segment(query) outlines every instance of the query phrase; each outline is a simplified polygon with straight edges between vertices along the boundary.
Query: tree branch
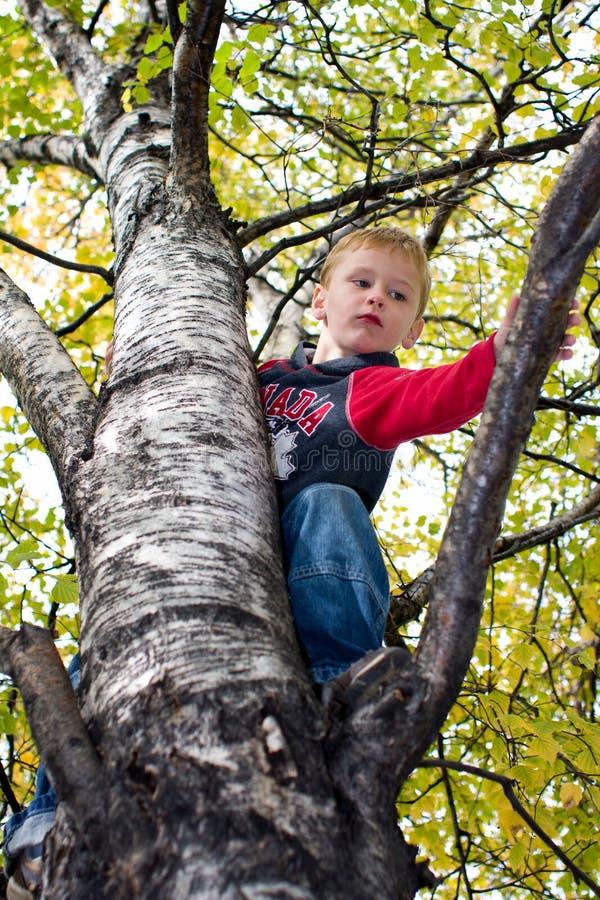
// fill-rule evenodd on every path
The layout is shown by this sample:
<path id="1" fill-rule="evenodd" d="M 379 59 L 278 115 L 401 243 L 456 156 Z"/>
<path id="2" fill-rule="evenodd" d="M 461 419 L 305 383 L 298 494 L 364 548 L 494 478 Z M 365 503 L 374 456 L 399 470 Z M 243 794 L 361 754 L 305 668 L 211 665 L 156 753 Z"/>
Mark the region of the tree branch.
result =
<path id="1" fill-rule="evenodd" d="M 369 200 L 404 192 L 438 181 L 456 177 L 463 173 L 505 164 L 530 161 L 532 157 L 546 154 L 553 149 L 564 149 L 580 141 L 585 129 L 577 129 L 539 140 L 518 144 L 513 147 L 486 151 L 476 151 L 464 159 L 457 159 L 443 165 L 421 170 L 410 174 L 392 175 L 373 183 L 369 192 Z M 364 185 L 359 183 L 334 196 L 262 218 L 240 231 L 238 237 L 243 247 L 260 237 L 297 221 L 337 210 L 360 201 L 364 196 Z M 262 266 L 276 254 L 270 252 L 267 259 L 260 258 Z M 251 266 L 256 272 L 260 267 L 255 261 Z"/>
<path id="2" fill-rule="evenodd" d="M 468 900 L 475 900 L 471 887 L 468 870 L 468 859 L 465 853 L 462 841 L 462 835 L 451 782 L 446 767 L 442 766 L 442 777 L 454 832 L 454 841 L 459 860 L 461 874 L 465 884 L 465 888 Z M 445 761 L 442 736 L 438 734 L 438 750 L 442 763 Z"/>
<path id="3" fill-rule="evenodd" d="M 99 169 L 96 165 L 96 160 L 90 156 L 83 140 L 76 136 L 47 134 L 28 136 L 17 139 L 0 142 L 0 163 L 10 168 L 21 162 L 62 165 L 75 169 L 83 174 L 95 179 L 102 180 Z"/>
<path id="4" fill-rule="evenodd" d="M 12 812 L 12 814 L 21 811 L 21 807 L 14 793 L 11 783 L 2 763 L 0 763 L 0 788 Z"/>
<path id="5" fill-rule="evenodd" d="M 68 677 L 49 631 L 25 623 L 17 633 L 3 627 L 0 630 L 0 666 L 4 672 L 13 678 L 21 693 L 30 726 L 58 799 L 69 804 L 76 818 L 81 822 L 93 820 L 102 802 L 104 780 L 100 761 L 80 714 L 76 699 Z"/>
<path id="6" fill-rule="evenodd" d="M 546 543 L 562 535 L 577 525 L 600 517 L 600 485 L 596 485 L 586 497 L 566 512 L 549 520 L 546 524 L 522 534 L 501 536 L 494 547 L 493 561 L 494 563 L 540 544 Z"/>
<path id="7" fill-rule="evenodd" d="M 90 264 L 85 264 L 63 259 L 48 253 L 21 239 L 0 230 L 0 240 L 10 244 L 23 251 L 31 254 L 52 264 L 69 270 L 99 275 L 106 281 L 108 285 L 112 286 L 114 280 L 112 273 L 107 270 L 103 267 Z"/>
<path id="8" fill-rule="evenodd" d="M 436 565 L 427 617 L 415 656 L 416 669 L 428 684 L 424 725 L 430 714 L 438 729 L 460 689 L 478 632 L 486 579 L 512 476 L 531 426 L 539 392 L 564 333 L 568 313 L 589 252 L 591 238 L 573 243 L 572 235 L 587 234 L 600 206 L 600 117 L 589 128 L 558 179 L 533 238 L 530 262 L 516 319 L 492 381 L 481 423 L 470 452 Z M 435 734 L 423 731 L 422 752 Z"/>
<path id="9" fill-rule="evenodd" d="M 579 403 L 569 399 L 564 399 L 545 397 L 541 397 L 538 403 L 538 409 L 559 409 L 577 417 L 600 415 L 600 406 L 589 404 Z"/>
<path id="10" fill-rule="evenodd" d="M 9 382 L 30 423 L 49 454 L 64 495 L 68 482 L 67 476 L 71 467 L 90 452 L 97 407 L 97 400 L 62 346 L 40 317 L 25 294 L 0 269 L 0 369 Z"/>
<path id="11" fill-rule="evenodd" d="M 182 30 L 182 25 L 179 14 L 178 5 L 176 0 L 166 0 L 167 17 L 172 40 L 174 46 L 177 44 Z"/>
<path id="12" fill-rule="evenodd" d="M 565 512 L 548 520 L 545 524 L 519 534 L 502 536 L 496 541 L 492 558 L 494 564 L 524 551 L 556 539 L 576 526 L 585 522 L 600 518 L 600 484 L 591 490 L 587 497 Z M 399 628 L 416 619 L 428 603 L 430 587 L 435 568 L 431 566 L 426 569 L 401 591 L 391 594 L 391 604 L 386 626 L 385 641 L 387 646 L 404 645 L 404 641 L 398 635 Z"/>
<path id="13" fill-rule="evenodd" d="M 19 7 L 24 17 L 31 26 L 48 54 L 55 60 L 64 76 L 70 81 L 82 104 L 89 133 L 95 145 L 99 147 L 108 125 L 121 113 L 120 96 L 120 78 L 118 70 L 105 64 L 93 47 L 86 32 L 58 7 L 48 7 L 40 0 L 19 0 Z"/>
<path id="14" fill-rule="evenodd" d="M 79 316 L 75 320 L 55 329 L 55 333 L 58 338 L 74 332 L 91 317 L 94 313 L 108 302 L 114 298 L 114 294 L 111 292 L 102 296 L 99 300 L 92 304 Z"/>
<path id="15" fill-rule="evenodd" d="M 188 3 L 186 19 L 175 48 L 173 66 L 172 125 L 172 138 L 170 168 L 171 183 L 179 182 L 185 191 L 204 194 L 208 188 L 211 193 L 209 173 L 210 167 L 208 148 L 208 99 L 212 64 L 225 7 L 224 0 L 194 0 Z"/>
<path id="16" fill-rule="evenodd" d="M 91 18 L 85 33 L 89 40 L 93 35 L 94 31 L 105 9 L 109 5 L 109 0 L 101 0 L 97 8 Z"/>
<path id="17" fill-rule="evenodd" d="M 545 223 L 564 216 L 569 222 L 571 234 L 582 234 L 600 206 L 600 117 L 589 129 L 562 172 L 541 217 L 541 225 L 534 237 L 529 268 L 515 322 L 493 377 L 480 426 L 467 460 L 437 561 L 431 586 L 429 608 L 416 652 L 378 690 L 376 696 L 368 698 L 341 723 L 332 725 L 333 770 L 338 789 L 351 791 L 355 804 L 377 803 L 360 795 L 360 788 L 346 785 L 356 767 L 379 767 L 380 801 L 394 780 L 397 788 L 411 771 L 438 732 L 461 687 L 477 637 L 486 582 L 512 476 L 530 429 L 540 388 L 561 341 L 577 283 L 584 269 L 589 242 L 577 241 L 575 253 L 564 230 L 545 227 Z M 586 186 L 586 193 L 568 189 L 575 176 Z"/>

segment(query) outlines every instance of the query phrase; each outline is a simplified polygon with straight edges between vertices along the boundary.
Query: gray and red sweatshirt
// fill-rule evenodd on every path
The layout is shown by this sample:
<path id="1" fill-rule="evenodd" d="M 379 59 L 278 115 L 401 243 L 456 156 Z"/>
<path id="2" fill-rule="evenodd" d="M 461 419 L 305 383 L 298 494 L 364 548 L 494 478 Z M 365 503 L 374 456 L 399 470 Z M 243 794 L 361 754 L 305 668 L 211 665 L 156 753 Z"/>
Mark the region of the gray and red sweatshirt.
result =
<path id="1" fill-rule="evenodd" d="M 369 511 L 373 509 L 384 487 L 397 445 L 421 436 L 451 432 L 481 412 L 494 368 L 494 351 L 491 336 L 487 341 L 476 344 L 460 361 L 439 367 L 417 370 L 401 368 L 393 353 L 380 352 L 343 358 L 313 365 L 314 344 L 301 343 L 290 358 L 270 361 L 258 367 L 261 397 L 272 438 L 272 461 L 282 509 L 305 487 L 313 483 L 330 482 L 346 485 L 358 492 Z"/>

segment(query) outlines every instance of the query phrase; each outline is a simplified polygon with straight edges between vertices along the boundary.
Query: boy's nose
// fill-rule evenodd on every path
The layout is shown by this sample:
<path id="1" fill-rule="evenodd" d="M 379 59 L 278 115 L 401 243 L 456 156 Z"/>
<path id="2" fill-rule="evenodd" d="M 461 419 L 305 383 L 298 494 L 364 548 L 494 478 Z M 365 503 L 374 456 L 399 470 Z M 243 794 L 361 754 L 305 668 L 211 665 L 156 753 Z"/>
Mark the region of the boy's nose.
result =
<path id="1" fill-rule="evenodd" d="M 384 303 L 383 297 L 379 293 L 375 293 L 368 297 L 367 302 L 373 305 L 377 306 L 382 307 Z"/>

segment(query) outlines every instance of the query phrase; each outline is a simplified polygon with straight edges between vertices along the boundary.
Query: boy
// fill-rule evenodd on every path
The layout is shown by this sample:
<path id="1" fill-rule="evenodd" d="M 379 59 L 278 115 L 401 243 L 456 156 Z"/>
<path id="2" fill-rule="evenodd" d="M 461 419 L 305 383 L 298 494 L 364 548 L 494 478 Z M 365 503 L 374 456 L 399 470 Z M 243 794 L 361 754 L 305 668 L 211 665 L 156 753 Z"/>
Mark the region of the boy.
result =
<path id="1" fill-rule="evenodd" d="M 274 467 L 280 495 L 282 529 L 288 565 L 288 586 L 297 630 L 316 684 L 329 681 L 345 694 L 344 702 L 377 684 L 405 655 L 405 650 L 381 648 L 389 600 L 388 579 L 369 515 L 383 489 L 397 444 L 420 435 L 450 431 L 476 415 L 483 406 L 495 360 L 504 345 L 517 306 L 513 300 L 496 335 L 474 347 L 459 363 L 418 372 L 400 368 L 392 352 L 398 345 L 410 349 L 421 334 L 430 285 L 427 261 L 421 243 L 396 227 L 358 230 L 340 241 L 329 254 L 313 297 L 312 308 L 322 327 L 317 346 L 299 345 L 291 359 L 268 362 L 259 368 L 261 396 L 273 438 Z M 42 838 L 54 821 L 55 795 L 40 766 L 35 799 L 27 810 L 10 819 L 5 829 L 9 900 L 29 900 L 40 878 Z M 559 358 L 569 358 L 574 337 L 566 336 Z M 78 655 L 69 670 L 73 683 L 79 678 Z M 110 345 L 106 357 L 107 375 L 113 353 Z M 577 324 L 579 318 L 572 313 L 568 326 Z"/>
<path id="2" fill-rule="evenodd" d="M 413 370 L 401 369 L 392 351 L 399 346 L 409 350 L 421 334 L 431 281 L 422 243 L 396 227 L 360 229 L 340 240 L 327 257 L 312 302 L 313 313 L 322 325 L 317 345 L 300 344 L 289 360 L 274 360 L 259 367 L 261 397 L 272 438 L 274 474 L 277 481 L 291 605 L 300 641 L 316 684 L 333 681 L 334 693 L 345 692 L 345 704 L 355 702 L 364 689 L 371 689 L 407 656 L 405 651 L 381 648 L 389 600 L 388 578 L 369 515 L 383 489 L 397 445 L 423 435 L 450 432 L 482 411 L 497 356 L 502 350 L 519 301 L 514 298 L 498 331 L 456 363 L 431 369 Z M 566 336 L 559 358 L 569 358 L 574 337 Z M 568 325 L 577 324 L 578 317 L 572 313 Z"/>

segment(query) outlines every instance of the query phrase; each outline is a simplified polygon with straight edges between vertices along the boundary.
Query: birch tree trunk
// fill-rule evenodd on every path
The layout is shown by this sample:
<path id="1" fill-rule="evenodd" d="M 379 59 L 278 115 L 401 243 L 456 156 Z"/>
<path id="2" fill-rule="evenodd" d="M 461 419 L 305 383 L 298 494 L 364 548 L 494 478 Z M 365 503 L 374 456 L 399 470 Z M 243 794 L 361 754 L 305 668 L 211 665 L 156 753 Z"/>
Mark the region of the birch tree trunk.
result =
<path id="1" fill-rule="evenodd" d="M 173 110 L 155 105 L 126 115 L 115 108 L 115 73 L 101 65 L 78 31 L 59 11 L 25 0 L 22 7 L 76 87 L 86 109 L 88 142 L 71 148 L 106 185 L 115 239 L 115 353 L 109 381 L 96 399 L 22 293 L 3 275 L 0 311 L 0 365 L 51 457 L 63 494 L 67 519 L 75 545 L 81 597 L 82 723 L 48 642 L 33 629 L 2 636 L 2 664 L 20 684 L 35 736 L 60 800 L 57 821 L 45 848 L 43 898 L 344 898 L 413 898 L 418 888 L 418 869 L 396 825 L 395 793 L 432 741 L 460 686 L 475 641 L 487 566 L 516 456 L 497 449 L 525 436 L 538 389 L 529 390 L 517 418 L 504 421 L 500 445 L 491 434 L 506 383 L 498 383 L 449 533 L 420 649 L 382 693 L 345 718 L 320 706 L 309 684 L 294 636 L 280 557 L 277 513 L 256 383 L 244 322 L 245 268 L 232 225 L 215 200 L 209 178 L 206 137 L 207 81 L 223 9 L 221 4 L 188 3 L 188 19 L 176 47 Z M 548 367 L 568 309 L 568 289 L 547 284 L 549 301 L 540 316 L 545 352 L 535 365 L 538 376 Z M 588 244 L 597 238 L 597 190 L 574 203 L 573 222 L 589 222 Z M 594 128 L 572 163 L 597 181 L 598 131 Z M 589 250 L 582 246 L 568 277 L 572 286 Z M 525 366 L 510 379 L 517 393 L 532 375 Z M 520 350 L 512 348 L 501 371 L 508 373 Z M 485 477 L 493 448 L 496 480 Z M 550 234 L 556 253 L 566 249 Z M 69 736 L 62 750 L 56 733 Z"/>

